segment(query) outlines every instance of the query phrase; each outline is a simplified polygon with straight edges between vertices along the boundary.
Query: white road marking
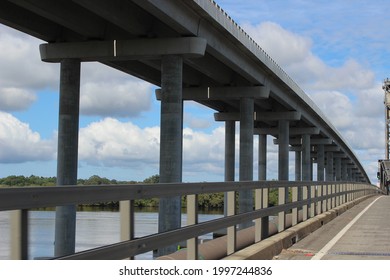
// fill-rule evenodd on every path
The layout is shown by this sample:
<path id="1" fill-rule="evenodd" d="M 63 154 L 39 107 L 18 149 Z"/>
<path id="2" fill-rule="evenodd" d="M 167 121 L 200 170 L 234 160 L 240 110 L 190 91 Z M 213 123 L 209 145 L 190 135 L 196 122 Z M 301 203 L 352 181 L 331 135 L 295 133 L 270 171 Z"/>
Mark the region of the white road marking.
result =
<path id="1" fill-rule="evenodd" d="M 376 199 L 371 203 L 361 212 L 349 223 L 331 240 L 321 249 L 320 248 L 319 252 L 312 257 L 311 260 L 321 260 L 328 252 L 341 238 L 354 224 L 376 201 L 382 197 L 382 196 Z"/>

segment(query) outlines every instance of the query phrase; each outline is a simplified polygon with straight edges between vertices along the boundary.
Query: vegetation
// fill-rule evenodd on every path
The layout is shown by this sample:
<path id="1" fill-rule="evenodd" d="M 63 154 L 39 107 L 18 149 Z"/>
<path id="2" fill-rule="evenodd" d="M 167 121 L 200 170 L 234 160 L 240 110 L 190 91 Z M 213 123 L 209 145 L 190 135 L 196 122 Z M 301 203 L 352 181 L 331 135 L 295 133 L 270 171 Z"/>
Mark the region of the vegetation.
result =
<path id="1" fill-rule="evenodd" d="M 20 187 L 25 186 L 56 186 L 56 177 L 41 177 L 32 175 L 28 177 L 12 175 L 4 178 L 0 178 L 0 187 L 11 187 L 16 186 Z M 154 175 L 147 178 L 141 182 L 133 181 L 123 181 L 111 180 L 104 177 L 94 175 L 87 179 L 78 179 L 77 184 L 80 185 L 106 185 L 129 184 L 143 183 L 150 184 L 154 184 L 159 182 L 159 175 Z M 222 209 L 224 204 L 224 193 L 211 193 L 209 194 L 202 194 L 198 196 L 198 200 L 199 208 L 204 209 Z M 159 199 L 155 198 L 150 199 L 135 200 L 135 207 L 158 207 Z M 111 201 L 113 202 L 99 203 L 88 205 L 82 205 L 85 206 L 105 207 L 116 208 L 120 205 L 117 201 Z M 277 204 L 277 189 L 270 189 L 269 202 L 270 206 Z M 186 202 L 186 195 L 182 199 L 182 204 L 185 208 Z"/>

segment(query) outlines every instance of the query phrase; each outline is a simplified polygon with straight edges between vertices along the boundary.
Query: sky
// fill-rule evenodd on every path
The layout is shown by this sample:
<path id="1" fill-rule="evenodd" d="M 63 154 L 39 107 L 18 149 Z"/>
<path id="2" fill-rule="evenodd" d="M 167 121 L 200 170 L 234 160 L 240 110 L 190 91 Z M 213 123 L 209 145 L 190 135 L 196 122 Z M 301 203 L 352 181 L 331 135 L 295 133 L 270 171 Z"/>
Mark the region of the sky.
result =
<path id="1" fill-rule="evenodd" d="M 377 160 L 384 157 L 385 128 L 382 81 L 389 76 L 388 63 L 390 55 L 390 18 L 386 13 L 387 0 L 339 0 L 335 1 L 311 0 L 216 0 L 218 4 L 273 58 L 319 107 L 348 143 L 362 163 L 372 183 L 376 184 Z M 154 94 L 156 87 L 136 78 L 97 63 L 83 63 L 81 77 L 81 109 L 79 139 L 79 161 L 78 178 L 86 178 L 95 175 L 111 179 L 140 181 L 159 172 L 160 105 Z M 56 176 L 56 165 L 59 88 L 59 64 L 41 63 L 38 48 L 41 41 L 0 24 L 0 177 L 19 175 Z M 186 101 L 184 105 L 183 182 L 224 181 L 224 125 L 214 121 L 214 111 L 196 103 Z M 270 138 L 268 148 L 268 179 L 277 179 L 277 149 Z M 257 178 L 257 140 L 255 136 L 254 178 Z M 290 179 L 294 174 L 294 154 L 290 152 Z"/>

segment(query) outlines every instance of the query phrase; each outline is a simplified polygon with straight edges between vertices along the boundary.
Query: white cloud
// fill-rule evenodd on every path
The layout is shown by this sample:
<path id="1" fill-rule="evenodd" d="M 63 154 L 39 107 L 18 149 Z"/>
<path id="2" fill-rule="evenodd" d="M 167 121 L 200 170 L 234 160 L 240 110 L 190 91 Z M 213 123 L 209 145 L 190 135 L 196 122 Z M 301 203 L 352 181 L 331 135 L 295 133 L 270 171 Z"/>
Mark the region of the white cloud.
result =
<path id="1" fill-rule="evenodd" d="M 112 82 L 103 82 L 95 81 L 97 82 L 84 83 L 81 88 L 81 98 L 80 100 L 81 114 L 90 115 L 124 117 L 133 117 L 138 116 L 141 112 L 149 110 L 151 106 L 151 96 L 152 90 L 150 84 L 138 81 L 124 81 L 120 83 Z"/>
<path id="2" fill-rule="evenodd" d="M 159 156 L 159 127 L 146 128 L 142 129 L 130 122 L 125 123 L 112 118 L 106 118 L 100 121 L 92 123 L 86 127 L 80 129 L 79 148 L 79 159 L 85 161 L 91 165 L 118 166 L 130 166 L 138 168 L 142 168 L 141 164 L 157 164 Z"/>
<path id="3" fill-rule="evenodd" d="M 108 117 L 137 117 L 143 112 L 150 110 L 152 99 L 152 85 L 141 80 L 99 63 L 83 63 L 82 68 L 80 98 L 81 114 Z"/>
<path id="4" fill-rule="evenodd" d="M 7 88 L 12 88 L 27 92 L 31 92 L 42 89 L 58 87 L 59 73 L 59 65 L 47 63 L 41 61 L 39 55 L 39 45 L 42 41 L 16 31 L 1 25 L 0 26 L 0 92 Z M 21 103 L 25 101 L 24 99 L 20 99 Z M 29 102 L 28 97 L 26 102 Z"/>
<path id="5" fill-rule="evenodd" d="M 20 163 L 30 161 L 45 161 L 54 159 L 56 150 L 56 143 L 55 139 L 45 140 L 41 138 L 38 132 L 32 131 L 29 125 L 20 121 L 10 114 L 2 112 L 0 112 L 0 163 Z"/>
<path id="6" fill-rule="evenodd" d="M 384 122 L 383 91 L 380 84 L 375 79 L 374 72 L 368 67 L 351 58 L 341 63 L 337 66 L 331 66 L 313 52 L 311 39 L 307 37 L 288 31 L 276 23 L 265 22 L 255 26 L 250 24 L 243 24 L 244 28 L 270 56 L 274 58 L 283 68 L 310 96 L 348 143 L 359 157 L 364 159 L 363 164 L 372 170 L 372 166 L 376 164 L 377 158 L 369 152 L 384 147 Z M 375 176 L 368 175 L 375 181 Z"/>
<path id="7" fill-rule="evenodd" d="M 264 22 L 255 26 L 248 24 L 244 24 L 243 27 L 262 48 L 305 90 L 318 90 L 367 89 L 371 87 L 374 81 L 374 73 L 370 70 L 365 68 L 356 61 L 352 59 L 347 60 L 341 67 L 332 67 L 328 65 L 320 58 L 312 52 L 312 42 L 310 38 L 293 33 L 272 22 Z"/>
<path id="8" fill-rule="evenodd" d="M 334 126 L 341 130 L 350 127 L 353 122 L 355 118 L 354 114 L 353 105 L 350 99 L 345 95 L 337 91 L 318 91 L 311 95 L 311 97 L 319 108 L 322 110 Z"/>
<path id="9" fill-rule="evenodd" d="M 35 93 L 32 92 L 25 89 L 19 88 L 0 88 L 0 110 L 5 111 L 22 111 L 28 109 L 31 105 L 31 104 L 35 102 L 37 98 Z"/>
<path id="10" fill-rule="evenodd" d="M 154 166 L 158 166 L 159 162 L 160 136 L 160 127 L 150 127 L 142 128 L 130 122 L 120 122 L 119 120 L 111 118 L 106 118 L 98 122 L 95 122 L 80 130 L 79 151 L 79 159 L 91 165 L 112 167 L 115 166 L 130 167 L 136 169 L 144 168 L 145 165 Z M 202 172 L 206 172 L 223 174 L 224 140 L 224 128 L 220 127 L 208 134 L 187 128 L 183 130 L 183 169 L 190 174 L 198 174 Z"/>

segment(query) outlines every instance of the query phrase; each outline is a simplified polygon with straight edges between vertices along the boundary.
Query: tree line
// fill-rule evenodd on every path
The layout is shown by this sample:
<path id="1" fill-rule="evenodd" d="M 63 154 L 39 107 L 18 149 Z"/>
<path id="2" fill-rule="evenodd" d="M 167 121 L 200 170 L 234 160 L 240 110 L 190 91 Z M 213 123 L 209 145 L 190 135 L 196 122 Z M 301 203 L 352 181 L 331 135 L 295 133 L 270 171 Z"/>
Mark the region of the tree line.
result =
<path id="1" fill-rule="evenodd" d="M 45 177 L 32 175 L 28 177 L 12 175 L 4 178 L 0 178 L 0 187 L 12 187 L 35 186 L 56 186 L 56 177 Z M 154 175 L 147 178 L 142 181 L 119 181 L 114 179 L 110 179 L 96 175 L 94 175 L 86 179 L 77 179 L 77 185 L 106 185 L 129 184 L 134 184 L 141 183 L 150 184 L 159 183 L 159 175 Z M 224 205 L 224 193 L 207 193 L 198 195 L 198 200 L 199 208 L 204 209 L 222 209 Z M 159 198 L 153 198 L 149 199 L 145 199 L 135 200 L 135 207 L 158 207 L 159 202 Z M 109 202 L 90 204 L 85 206 L 119 208 L 119 201 L 113 201 Z M 277 204 L 277 190 L 270 190 L 269 201 L 270 206 Z M 182 204 L 184 208 L 186 204 L 186 196 L 182 196 Z"/>

